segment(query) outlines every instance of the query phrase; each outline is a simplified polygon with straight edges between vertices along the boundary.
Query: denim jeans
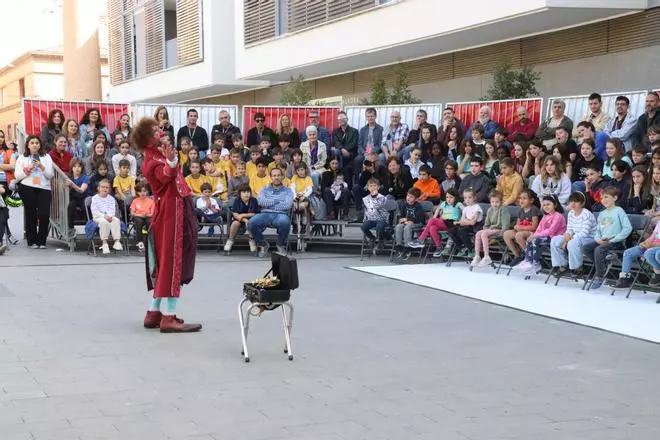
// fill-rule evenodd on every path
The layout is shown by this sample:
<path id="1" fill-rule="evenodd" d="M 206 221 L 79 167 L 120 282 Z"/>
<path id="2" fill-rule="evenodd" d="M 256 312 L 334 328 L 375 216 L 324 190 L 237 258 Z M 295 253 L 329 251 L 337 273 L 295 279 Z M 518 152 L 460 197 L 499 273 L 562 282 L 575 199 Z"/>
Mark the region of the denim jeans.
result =
<path id="1" fill-rule="evenodd" d="M 267 227 L 271 227 L 276 228 L 278 236 L 277 243 L 278 246 L 285 246 L 290 230 L 290 220 L 287 214 L 283 213 L 267 212 L 262 212 L 251 217 L 248 222 L 248 229 L 258 244 L 261 245 L 265 244 L 263 233 Z"/>
<path id="2" fill-rule="evenodd" d="M 654 270 L 660 270 L 660 247 L 654 247 L 645 250 L 638 246 L 636 246 L 625 250 L 623 255 L 622 270 L 623 273 L 630 273 L 633 264 L 636 259 L 642 256 L 652 266 Z"/>
<path id="3" fill-rule="evenodd" d="M 371 229 L 376 228 L 377 238 L 379 239 L 383 239 L 384 233 L 387 226 L 387 222 L 383 220 L 375 221 L 377 220 L 366 220 L 361 224 L 361 229 L 364 234 L 368 239 L 373 240 L 376 238 L 371 231 Z"/>
<path id="4" fill-rule="evenodd" d="M 593 259 L 595 270 L 595 277 L 601 278 L 604 276 L 607 265 L 606 257 L 608 252 L 612 250 L 619 250 L 623 248 L 622 242 L 610 243 L 600 245 L 594 241 L 594 242 L 587 244 L 583 247 L 583 253 Z"/>
<path id="5" fill-rule="evenodd" d="M 550 247 L 552 262 L 552 267 L 567 266 L 572 270 L 580 268 L 583 263 L 583 252 L 582 250 L 584 246 L 594 242 L 593 237 L 575 237 L 570 240 L 567 245 L 568 261 L 567 260 L 565 251 L 561 248 L 563 241 L 563 236 L 556 236 L 551 239 Z"/>
<path id="6" fill-rule="evenodd" d="M 525 252 L 525 260 L 530 263 L 535 264 L 539 264 L 542 254 L 542 247 L 547 246 L 550 242 L 551 237 L 534 237 L 531 242 L 528 243 Z"/>

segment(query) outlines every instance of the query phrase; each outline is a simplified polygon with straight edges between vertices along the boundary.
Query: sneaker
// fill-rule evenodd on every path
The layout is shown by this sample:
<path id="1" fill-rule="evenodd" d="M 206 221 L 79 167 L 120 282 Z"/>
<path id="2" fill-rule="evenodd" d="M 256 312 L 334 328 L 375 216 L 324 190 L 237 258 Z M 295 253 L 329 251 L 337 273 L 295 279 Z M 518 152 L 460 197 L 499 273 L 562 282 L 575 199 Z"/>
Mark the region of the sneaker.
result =
<path id="1" fill-rule="evenodd" d="M 522 260 L 521 262 L 514 266 L 513 267 L 514 270 L 524 271 L 528 269 L 532 266 L 532 264 L 525 260 Z"/>
<path id="2" fill-rule="evenodd" d="M 592 282 L 589 288 L 590 289 L 597 289 L 601 287 L 604 281 L 603 278 L 597 277 L 595 277 Z"/>
<path id="3" fill-rule="evenodd" d="M 540 264 L 529 264 L 528 262 L 528 266 L 523 270 L 523 275 L 526 277 L 531 277 L 537 274 L 541 269 L 541 268 Z"/>
<path id="4" fill-rule="evenodd" d="M 39 245 L 38 248 L 39 249 L 41 250 L 46 249 L 46 246 L 44 245 Z"/>
<path id="5" fill-rule="evenodd" d="M 7 250 L 7 246 L 3 244 L 1 245 L 0 246 L 0 255 L 4 255 Z"/>
<path id="6" fill-rule="evenodd" d="M 401 253 L 401 257 L 400 257 L 402 261 L 406 261 L 410 258 L 411 254 L 411 251 L 409 250 L 403 250 Z"/>
<path id="7" fill-rule="evenodd" d="M 11 235 L 10 235 L 8 236 L 7 237 L 7 241 L 12 245 L 16 245 L 18 244 L 18 240 L 16 239 Z"/>
<path id="8" fill-rule="evenodd" d="M 107 242 L 104 242 L 101 247 L 102 253 L 105 254 L 109 254 L 110 252 L 110 250 Z"/>
<path id="9" fill-rule="evenodd" d="M 424 248 L 425 244 L 421 241 L 417 239 L 411 241 L 406 245 L 411 248 L 418 249 Z"/>
<path id="10" fill-rule="evenodd" d="M 139 242 L 137 243 L 137 247 L 139 251 L 140 252 L 144 252 L 145 247 L 143 242 Z"/>
<path id="11" fill-rule="evenodd" d="M 656 287 L 660 285 L 660 274 L 656 273 L 655 272 L 651 278 L 650 278 L 649 282 L 649 286 Z"/>
<path id="12" fill-rule="evenodd" d="M 115 240 L 113 244 L 113 249 L 116 251 L 123 251 L 123 247 L 120 241 L 119 240 Z"/>
<path id="13" fill-rule="evenodd" d="M 487 267 L 493 264 L 493 263 L 492 259 L 488 256 L 487 256 L 480 260 L 479 267 Z"/>
<path id="14" fill-rule="evenodd" d="M 461 249 L 456 253 L 455 257 L 460 258 L 465 258 L 468 254 L 468 250 L 464 248 L 462 249 Z"/>
<path id="15" fill-rule="evenodd" d="M 286 255 L 286 247 L 282 245 L 277 245 L 276 248 L 277 248 L 277 252 L 281 254 Z"/>
<path id="16" fill-rule="evenodd" d="M 631 274 L 621 272 L 619 278 L 613 287 L 615 289 L 629 289 L 632 285 L 633 280 Z"/>
<path id="17" fill-rule="evenodd" d="M 29 247 L 32 249 L 38 249 L 39 247 L 39 245 L 35 244 L 33 244 Z"/>
<path id="18" fill-rule="evenodd" d="M 568 272 L 568 268 L 565 266 L 561 266 L 557 267 L 553 267 L 552 271 L 552 275 L 557 278 L 559 278 L 566 274 Z"/>
<path id="19" fill-rule="evenodd" d="M 517 256 L 519 257 L 514 257 L 510 260 L 509 265 L 511 267 L 515 267 L 518 265 L 522 262 L 523 262 L 524 258 L 523 256 Z"/>
<path id="20" fill-rule="evenodd" d="M 249 239 L 248 243 L 249 245 L 250 252 L 257 252 L 257 246 L 256 242 L 252 239 Z"/>
<path id="21" fill-rule="evenodd" d="M 265 242 L 263 246 L 261 246 L 259 250 L 258 255 L 259 258 L 263 258 L 267 256 L 270 248 L 270 244 L 269 246 L 268 242 Z"/>
<path id="22" fill-rule="evenodd" d="M 473 250 L 468 250 L 467 255 L 466 255 L 468 259 L 471 259 L 475 257 L 476 255 L 475 251 Z"/>
<path id="23" fill-rule="evenodd" d="M 228 239 L 225 245 L 224 246 L 223 250 L 226 252 L 230 252 L 232 249 L 232 245 L 233 247 L 234 242 L 232 239 Z"/>
<path id="24" fill-rule="evenodd" d="M 439 249 L 436 249 L 434 253 L 432 255 L 433 258 L 442 258 L 444 254 L 444 251 Z"/>
<path id="25" fill-rule="evenodd" d="M 448 256 L 451 254 L 452 250 L 452 245 L 449 244 L 445 246 L 441 253 L 443 257 L 444 256 Z"/>
<path id="26" fill-rule="evenodd" d="M 481 261 L 481 257 L 479 255 L 475 255 L 472 260 L 470 264 L 471 267 L 475 267 L 479 266 Z"/>

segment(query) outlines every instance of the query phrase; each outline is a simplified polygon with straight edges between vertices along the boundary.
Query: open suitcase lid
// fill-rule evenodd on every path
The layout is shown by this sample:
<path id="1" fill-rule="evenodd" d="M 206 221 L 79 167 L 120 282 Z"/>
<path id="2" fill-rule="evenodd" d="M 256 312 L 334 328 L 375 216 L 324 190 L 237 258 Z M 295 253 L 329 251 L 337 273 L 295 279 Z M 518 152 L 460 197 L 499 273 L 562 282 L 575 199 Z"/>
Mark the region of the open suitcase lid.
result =
<path id="1" fill-rule="evenodd" d="M 272 271 L 273 275 L 279 278 L 280 282 L 278 288 L 285 289 L 289 289 L 293 290 L 298 288 L 299 286 L 297 263 L 296 259 L 287 255 L 282 254 L 275 252 L 271 253 Z"/>

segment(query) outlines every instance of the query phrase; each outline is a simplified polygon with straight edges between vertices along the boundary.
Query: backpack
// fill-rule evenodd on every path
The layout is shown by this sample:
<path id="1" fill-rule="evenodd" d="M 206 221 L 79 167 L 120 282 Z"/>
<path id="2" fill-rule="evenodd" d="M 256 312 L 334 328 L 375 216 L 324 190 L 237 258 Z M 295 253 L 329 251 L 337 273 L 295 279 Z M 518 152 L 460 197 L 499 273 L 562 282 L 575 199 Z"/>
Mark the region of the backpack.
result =
<path id="1" fill-rule="evenodd" d="M 327 209 L 324 201 L 318 195 L 312 194 L 309 198 L 310 209 L 312 217 L 316 220 L 323 220 L 327 218 Z"/>

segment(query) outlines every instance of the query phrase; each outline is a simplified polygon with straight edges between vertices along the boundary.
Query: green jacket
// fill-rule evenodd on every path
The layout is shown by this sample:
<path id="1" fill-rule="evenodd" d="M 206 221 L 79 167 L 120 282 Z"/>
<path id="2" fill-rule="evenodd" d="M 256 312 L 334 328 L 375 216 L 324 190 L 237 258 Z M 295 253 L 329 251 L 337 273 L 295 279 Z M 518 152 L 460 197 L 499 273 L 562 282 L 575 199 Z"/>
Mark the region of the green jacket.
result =
<path id="1" fill-rule="evenodd" d="M 506 230 L 510 228 L 511 224 L 510 214 L 507 206 L 502 205 L 496 208 L 492 206 L 489 208 L 486 214 L 486 218 L 484 224 L 484 229 L 495 229 Z"/>

